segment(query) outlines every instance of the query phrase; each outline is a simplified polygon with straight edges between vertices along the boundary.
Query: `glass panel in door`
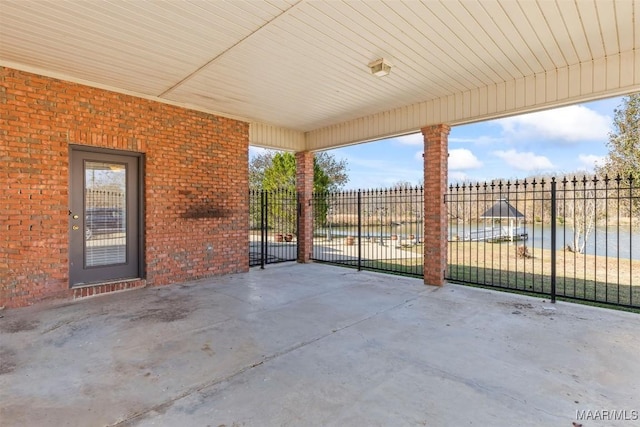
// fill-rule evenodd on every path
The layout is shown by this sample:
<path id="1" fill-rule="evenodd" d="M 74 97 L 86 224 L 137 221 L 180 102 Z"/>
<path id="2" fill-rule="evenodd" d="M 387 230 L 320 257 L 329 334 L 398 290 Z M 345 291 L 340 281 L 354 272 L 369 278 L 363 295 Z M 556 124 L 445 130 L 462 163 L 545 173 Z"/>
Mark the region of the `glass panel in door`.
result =
<path id="1" fill-rule="evenodd" d="M 121 264 L 126 263 L 127 251 L 126 252 L 127 234 L 126 220 L 127 216 L 126 195 L 127 188 L 126 181 L 126 164 L 85 161 L 85 169 L 85 258 L 84 262 L 86 267 L 91 267 Z"/>

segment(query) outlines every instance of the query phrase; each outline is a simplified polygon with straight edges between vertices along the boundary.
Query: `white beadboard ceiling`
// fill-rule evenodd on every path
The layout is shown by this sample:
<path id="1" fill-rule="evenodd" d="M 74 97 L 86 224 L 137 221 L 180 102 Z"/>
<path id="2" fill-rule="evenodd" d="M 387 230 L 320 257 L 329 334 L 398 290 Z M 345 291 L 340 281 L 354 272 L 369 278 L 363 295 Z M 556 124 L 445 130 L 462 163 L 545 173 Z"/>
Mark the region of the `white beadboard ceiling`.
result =
<path id="1" fill-rule="evenodd" d="M 251 144 L 291 150 L 317 150 L 416 131 L 426 125 L 440 123 L 459 124 L 621 94 L 640 90 L 640 0 L 443 0 L 439 1 L 239 0 L 150 1 L 134 0 L 0 0 L 0 65 L 26 70 L 237 118 L 251 122 Z M 393 65 L 390 75 L 380 78 L 371 75 L 367 63 L 383 57 Z"/>

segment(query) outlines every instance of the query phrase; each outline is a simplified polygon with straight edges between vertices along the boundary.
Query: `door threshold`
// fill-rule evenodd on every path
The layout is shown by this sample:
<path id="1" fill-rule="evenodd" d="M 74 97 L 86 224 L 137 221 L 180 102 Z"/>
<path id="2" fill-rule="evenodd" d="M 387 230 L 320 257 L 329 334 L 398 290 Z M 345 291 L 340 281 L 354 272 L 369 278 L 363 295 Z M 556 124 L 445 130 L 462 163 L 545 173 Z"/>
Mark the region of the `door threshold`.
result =
<path id="1" fill-rule="evenodd" d="M 118 279 L 106 281 L 86 283 L 81 283 L 74 285 L 72 285 L 70 289 L 74 290 L 77 289 L 81 289 L 89 287 L 93 287 L 106 285 L 110 285 L 123 283 L 127 283 L 144 280 L 139 277 L 138 278 L 134 278 Z"/>

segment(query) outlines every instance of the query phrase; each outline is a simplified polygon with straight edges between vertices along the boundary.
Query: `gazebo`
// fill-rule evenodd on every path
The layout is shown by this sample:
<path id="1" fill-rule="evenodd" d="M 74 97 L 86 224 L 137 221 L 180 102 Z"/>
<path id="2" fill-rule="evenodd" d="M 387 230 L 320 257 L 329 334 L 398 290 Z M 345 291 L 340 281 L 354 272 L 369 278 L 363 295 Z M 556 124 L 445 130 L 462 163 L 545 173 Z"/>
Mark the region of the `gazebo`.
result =
<path id="1" fill-rule="evenodd" d="M 502 226 L 496 233 L 492 227 L 489 236 L 485 236 L 484 240 L 491 241 L 504 241 L 525 240 L 529 237 L 526 229 L 520 229 L 520 222 L 525 220 L 525 215 L 518 211 L 514 206 L 509 203 L 507 199 L 499 199 L 496 203 L 482 214 L 481 218 L 487 219 L 496 220 L 508 220 L 508 228 L 506 231 Z"/>

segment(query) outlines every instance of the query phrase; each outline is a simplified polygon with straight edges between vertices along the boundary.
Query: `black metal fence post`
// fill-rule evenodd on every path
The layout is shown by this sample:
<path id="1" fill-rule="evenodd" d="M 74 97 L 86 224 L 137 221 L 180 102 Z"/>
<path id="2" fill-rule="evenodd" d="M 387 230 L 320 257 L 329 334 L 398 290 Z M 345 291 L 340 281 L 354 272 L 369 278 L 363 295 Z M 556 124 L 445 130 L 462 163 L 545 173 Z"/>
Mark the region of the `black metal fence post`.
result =
<path id="1" fill-rule="evenodd" d="M 357 267 L 358 271 L 362 271 L 362 244 L 361 240 L 362 236 L 362 221 L 361 198 L 361 192 L 362 191 L 358 190 L 357 197 L 357 242 L 358 240 Z"/>
<path id="2" fill-rule="evenodd" d="M 267 220 L 266 222 L 267 214 L 267 194 L 265 190 L 261 190 L 261 241 L 260 245 L 261 251 L 261 269 L 265 269 L 267 247 L 266 249 L 268 236 L 267 233 Z"/>
<path id="3" fill-rule="evenodd" d="M 634 186 L 634 177 L 630 174 L 629 179 L 629 235 L 632 236 L 633 232 L 633 222 L 634 200 L 634 194 L 636 199 L 639 198 L 635 195 Z M 629 305 L 633 306 L 634 302 L 633 297 L 633 285 L 634 287 L 633 278 L 633 262 L 632 258 L 633 248 L 632 242 L 633 240 L 630 236 L 629 241 Z"/>
<path id="4" fill-rule="evenodd" d="M 557 220 L 557 209 L 556 180 L 554 176 L 551 182 L 551 302 L 554 303 L 556 302 L 556 244 Z"/>

